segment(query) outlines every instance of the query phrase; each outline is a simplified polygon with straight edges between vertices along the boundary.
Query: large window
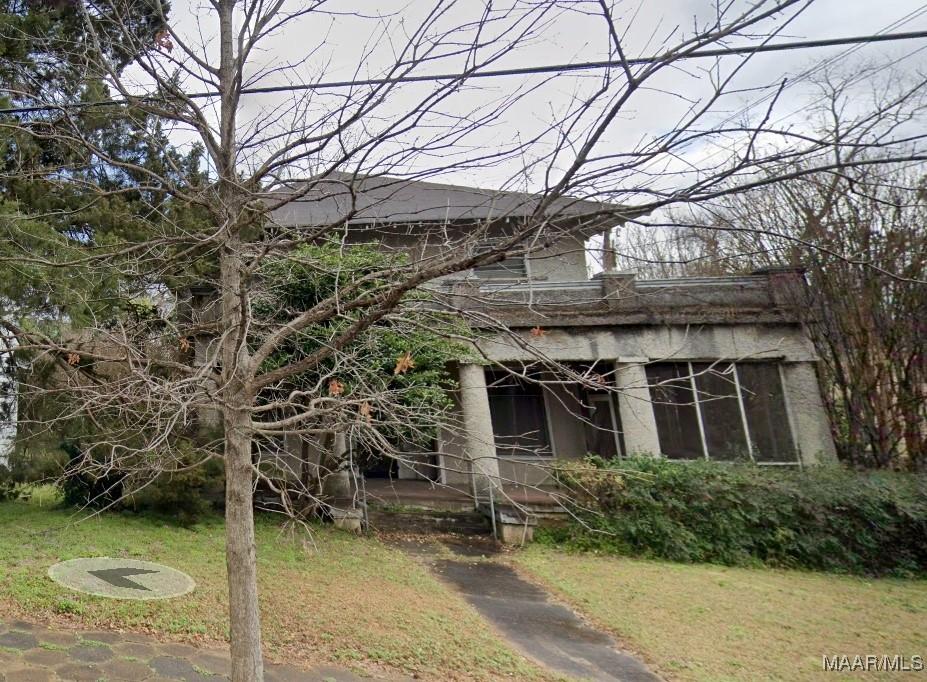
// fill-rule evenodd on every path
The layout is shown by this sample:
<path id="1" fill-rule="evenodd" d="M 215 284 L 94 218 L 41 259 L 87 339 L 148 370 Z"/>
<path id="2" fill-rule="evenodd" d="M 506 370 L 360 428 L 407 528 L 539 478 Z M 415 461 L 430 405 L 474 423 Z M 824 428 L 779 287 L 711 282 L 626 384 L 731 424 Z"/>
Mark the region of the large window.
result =
<path id="1" fill-rule="evenodd" d="M 693 394 L 693 387 L 688 372 L 687 363 L 662 363 L 648 366 L 647 373 L 662 453 L 671 458 L 678 459 L 692 459 L 705 456 L 701 441 L 699 420 Z"/>
<path id="2" fill-rule="evenodd" d="M 550 456 L 551 452 L 543 390 L 538 383 L 527 381 L 503 372 L 487 372 L 487 379 L 490 409 L 497 453 L 501 456 Z"/>
<path id="3" fill-rule="evenodd" d="M 653 363 L 646 368 L 661 449 L 665 456 L 676 459 L 752 460 L 761 463 L 796 463 L 797 455 L 791 433 L 778 364 L 773 363 Z"/>

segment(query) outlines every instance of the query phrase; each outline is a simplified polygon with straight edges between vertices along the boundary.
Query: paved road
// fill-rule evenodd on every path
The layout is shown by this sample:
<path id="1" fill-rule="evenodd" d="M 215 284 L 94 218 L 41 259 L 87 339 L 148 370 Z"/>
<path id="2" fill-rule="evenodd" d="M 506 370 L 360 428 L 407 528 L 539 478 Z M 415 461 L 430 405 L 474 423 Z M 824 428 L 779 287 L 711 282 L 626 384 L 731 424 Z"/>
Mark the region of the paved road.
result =
<path id="1" fill-rule="evenodd" d="M 141 635 L 106 632 L 56 631 L 23 622 L 0 623 L 0 682 L 95 682 L 99 681 L 164 682 L 182 680 L 189 682 L 217 682 L 228 679 L 229 661 L 227 649 L 202 649 L 178 643 L 166 643 Z M 364 679 L 342 669 L 322 668 L 307 671 L 292 667 L 267 664 L 266 682 L 355 682 Z"/>

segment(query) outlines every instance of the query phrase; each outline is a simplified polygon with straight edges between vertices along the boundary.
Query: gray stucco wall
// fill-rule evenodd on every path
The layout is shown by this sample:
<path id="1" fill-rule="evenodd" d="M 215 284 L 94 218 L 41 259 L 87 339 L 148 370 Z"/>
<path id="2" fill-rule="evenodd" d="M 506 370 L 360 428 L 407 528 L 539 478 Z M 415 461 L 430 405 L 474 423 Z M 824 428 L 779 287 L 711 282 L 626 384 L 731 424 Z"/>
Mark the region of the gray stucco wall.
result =
<path id="1" fill-rule="evenodd" d="M 585 436 L 582 424 L 573 414 L 570 406 L 572 399 L 565 388 L 557 387 L 544 397 L 547 414 L 547 423 L 551 438 L 554 457 L 499 457 L 499 476 L 504 484 L 541 485 L 549 480 L 549 464 L 553 459 L 578 458 L 585 455 Z M 453 394 L 454 404 L 447 416 L 446 425 L 438 435 L 438 449 L 442 471 L 442 482 L 456 487 L 469 486 L 469 459 L 467 451 L 467 436 L 460 396 Z"/>
<path id="2" fill-rule="evenodd" d="M 545 390 L 544 400 L 547 420 L 547 426 L 551 443 L 552 457 L 500 457 L 500 475 L 504 481 L 527 485 L 543 485 L 550 482 L 550 465 L 553 460 L 583 458 L 586 454 L 586 443 L 583 423 L 576 414 L 578 407 L 575 400 L 567 389 L 561 386 L 554 386 Z"/>
<path id="3" fill-rule="evenodd" d="M 645 326 L 582 327 L 547 329 L 542 337 L 533 336 L 527 328 L 519 333 L 522 342 L 518 344 L 507 341 L 480 341 L 480 348 L 492 360 L 502 362 L 528 360 L 539 355 L 560 361 L 620 360 L 626 358 L 657 360 L 756 359 L 781 359 L 791 361 L 814 362 L 816 358 L 812 345 L 799 327 L 794 325 L 740 325 Z"/>
<path id="4" fill-rule="evenodd" d="M 542 282 L 574 282 L 588 280 L 588 275 L 586 263 L 586 250 L 582 241 L 572 238 L 565 238 L 546 249 L 531 252 L 528 257 L 528 268 L 531 279 Z"/>
<path id="5" fill-rule="evenodd" d="M 590 276 L 587 269 L 585 243 L 583 239 L 570 236 L 565 236 L 546 248 L 533 249 L 527 244 L 527 269 L 531 279 L 540 283 L 585 281 Z M 443 254 L 448 247 L 439 240 L 421 242 L 416 234 L 403 235 L 385 234 L 380 248 L 412 252 L 415 259 L 424 261 Z M 473 271 L 465 271 L 451 274 L 435 280 L 431 285 L 437 285 L 448 280 L 461 279 Z M 463 235 L 460 227 L 450 227 L 448 233 L 449 239 L 461 239 Z"/>

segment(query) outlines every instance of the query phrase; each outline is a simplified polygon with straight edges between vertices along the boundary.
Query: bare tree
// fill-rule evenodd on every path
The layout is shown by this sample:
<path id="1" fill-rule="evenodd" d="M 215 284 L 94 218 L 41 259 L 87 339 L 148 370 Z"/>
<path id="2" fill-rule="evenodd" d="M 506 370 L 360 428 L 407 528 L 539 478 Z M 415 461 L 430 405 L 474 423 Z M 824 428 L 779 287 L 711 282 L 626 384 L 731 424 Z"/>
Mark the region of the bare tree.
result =
<path id="1" fill-rule="evenodd" d="M 656 57 L 631 62 L 625 45 L 629 27 L 609 2 L 435 2 L 412 13 L 375 15 L 317 0 L 300 3 L 216 0 L 198 10 L 200 31 L 185 31 L 171 24 L 150 44 L 133 44 L 134 66 L 124 71 L 101 49 L 100 20 L 110 32 L 129 28 L 133 2 L 77 3 L 89 39 L 73 46 L 114 97 L 159 121 L 176 139 L 193 138 L 206 155 L 206 172 L 192 172 L 165 153 L 166 167 L 152 168 L 112 154 L 75 123 L 76 112 L 94 109 L 78 102 L 47 102 L 46 118 L 2 122 L 3 127 L 85 150 L 114 170 L 136 174 L 135 192 L 168 199 L 151 203 L 146 231 L 109 243 L 78 239 L 63 254 L 24 251 L 6 260 L 51 270 L 73 268 L 114 276 L 121 300 L 151 302 L 146 314 L 71 319 L 65 334 L 25 322 L 29 313 L 2 322 L 24 356 L 53 363 L 58 380 L 52 390 L 62 399 L 48 423 L 84 418 L 97 430 L 84 455 L 87 467 L 147 474 L 183 466 L 173 440 L 205 414 L 219 414 L 218 434 L 199 448 L 203 458 L 222 458 L 226 479 L 226 521 L 233 680 L 263 679 L 252 498 L 275 443 L 287 437 L 321 438 L 334 457 L 344 453 L 337 436 L 353 428 L 394 456 L 402 454 L 378 433 L 394 423 L 441 424 L 440 410 L 402 400 L 407 390 L 364 370 L 372 337 L 389 327 L 411 331 L 425 326 L 466 343 L 439 310 L 466 311 L 466 292 L 447 295 L 434 291 L 442 278 L 543 248 L 569 234 L 602 232 L 603 228 L 679 203 L 700 203 L 786 178 L 844 172 L 850 161 L 829 157 L 835 140 L 771 123 L 781 87 L 751 119 L 733 125 L 719 114 L 751 54 L 694 66 L 699 51 L 738 40 L 757 46 L 775 38 L 810 3 L 790 0 L 718 5 L 711 17 L 687 30 L 675 28 L 648 43 Z M 382 212 L 410 179 L 423 180 L 475 169 L 497 173 L 496 190 L 526 189 L 520 200 L 491 202 L 491 210 L 466 224 L 408 216 L 403 220 L 414 243 L 401 258 L 359 266 L 348 258 L 352 243 L 378 241 L 388 232 L 370 217 L 363 189 L 372 179 L 385 182 Z M 575 12 L 600 33 L 612 65 L 585 79 L 538 124 L 518 138 L 500 141 L 491 134 L 496 124 L 545 95 L 551 74 L 525 79 L 502 93 L 480 86 L 493 69 L 543 37 L 554 23 Z M 282 35 L 319 36 L 323 20 L 365 22 L 372 30 L 352 77 L 337 87 L 323 87 L 322 38 L 310 38 L 304 58 L 291 62 L 266 58 L 265 45 Z M 614 137 L 618 122 L 655 93 L 677 102 L 672 81 L 693 67 L 699 88 L 666 131 L 627 145 Z M 266 271 L 282 264 L 331 277 L 335 284 L 310 304 L 267 309 L 260 302 L 277 300 Z M 180 316 L 157 304 L 169 291 L 204 297 L 211 315 Z M 286 221 L 288 206 L 321 204 L 337 194 L 337 212 L 319 220 Z M 885 141 L 870 148 L 866 163 L 922 156 L 919 148 Z M 695 168 L 677 162 L 694 146 L 715 146 L 718 153 Z M 475 323 L 516 344 L 524 338 L 487 320 L 486 312 L 470 311 Z M 46 169 L 49 186 L 66 185 L 75 177 L 53 166 Z M 341 261 L 302 247 L 322 243 L 344 249 Z M 397 376 L 416 360 L 411 348 L 395 360 Z M 571 377 L 599 386 L 601 378 L 593 368 Z M 369 79 L 364 62 L 386 64 Z"/>
<path id="2" fill-rule="evenodd" d="M 839 173 L 805 173 L 807 162 L 790 160 L 772 174 L 798 176 L 677 213 L 657 230 L 632 229 L 623 235 L 623 263 L 663 276 L 687 274 L 710 275 L 748 273 L 758 269 L 794 266 L 805 267 L 810 286 L 803 319 L 822 361 L 824 396 L 840 458 L 857 465 L 922 469 L 927 451 L 927 379 L 922 349 L 923 317 L 927 313 L 925 239 L 925 181 L 927 169 L 922 162 L 869 165 L 873 148 L 890 135 L 905 140 L 926 106 L 920 80 L 870 65 L 851 72 L 833 69 L 815 78 L 816 104 L 809 111 L 817 129 L 833 141 L 832 159 L 842 167 Z M 864 97 L 884 113 L 876 120 L 852 106 Z"/>

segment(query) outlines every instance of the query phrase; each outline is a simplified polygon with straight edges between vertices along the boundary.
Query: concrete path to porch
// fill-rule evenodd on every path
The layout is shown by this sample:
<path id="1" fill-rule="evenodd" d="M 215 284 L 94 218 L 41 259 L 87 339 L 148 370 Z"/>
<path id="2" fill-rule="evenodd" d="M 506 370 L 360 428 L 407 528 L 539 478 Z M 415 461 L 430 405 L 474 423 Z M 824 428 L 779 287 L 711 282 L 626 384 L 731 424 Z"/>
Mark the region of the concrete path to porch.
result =
<path id="1" fill-rule="evenodd" d="M 491 541 L 462 538 L 451 538 L 432 542 L 398 541 L 397 546 L 429 564 L 438 577 L 457 591 L 518 650 L 554 672 L 575 678 L 609 682 L 657 682 L 661 679 L 631 654 L 622 651 L 611 636 L 589 626 L 570 609 L 553 601 L 548 593 L 538 586 L 525 580 L 511 566 L 485 559 L 496 551 Z M 442 545 L 456 555 L 454 559 L 443 558 Z"/>
<path id="2" fill-rule="evenodd" d="M 144 635 L 127 633 L 52 630 L 30 623 L 16 621 L 9 623 L 0 623 L 0 682 L 113 682 L 120 681 L 143 682 L 216 682 L 229 679 L 229 659 L 227 649 L 200 648 L 178 643 L 165 643 Z M 265 678 L 267 682 L 358 682 L 371 678 L 361 678 L 344 669 L 328 667 L 304 670 L 289 666 L 266 664 Z"/>

